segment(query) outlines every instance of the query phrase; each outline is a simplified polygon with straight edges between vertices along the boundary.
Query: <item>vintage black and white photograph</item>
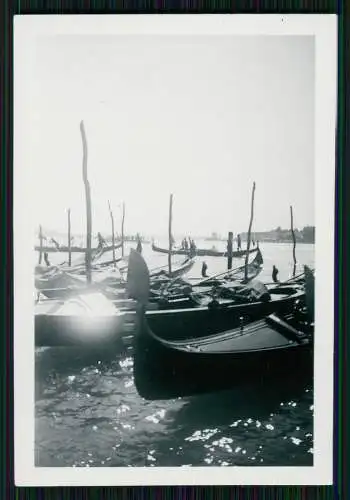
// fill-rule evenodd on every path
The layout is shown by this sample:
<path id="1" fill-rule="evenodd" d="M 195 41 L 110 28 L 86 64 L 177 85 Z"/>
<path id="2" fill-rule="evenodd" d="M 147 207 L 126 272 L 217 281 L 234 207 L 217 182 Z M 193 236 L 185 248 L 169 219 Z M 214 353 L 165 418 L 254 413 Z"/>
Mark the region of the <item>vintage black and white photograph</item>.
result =
<path id="1" fill-rule="evenodd" d="M 128 468 L 194 470 L 201 467 L 204 477 L 219 468 L 233 469 L 314 468 L 317 458 L 331 450 L 333 333 L 332 308 L 333 211 L 334 165 L 336 62 L 334 18 L 322 24 L 331 40 L 323 60 L 332 63 L 321 100 L 317 93 L 319 61 L 315 34 L 304 28 L 294 34 L 287 15 L 277 32 L 221 29 L 152 30 L 122 29 L 120 18 L 115 29 L 79 29 L 78 19 L 65 31 L 50 26 L 37 32 L 18 29 L 15 41 L 15 230 L 28 252 L 15 245 L 15 286 L 29 309 L 29 321 L 19 311 L 15 331 L 15 346 L 33 367 L 32 385 L 21 389 L 32 406 L 16 417 L 21 437 L 27 421 L 33 468 L 39 470 L 66 470 Z M 315 436 L 316 389 L 322 389 L 329 415 L 324 431 L 330 440 L 325 444 Z M 31 377 L 22 364 L 16 369 L 17 380 Z M 332 112 L 324 117 L 317 108 L 321 101 Z M 329 132 L 328 136 L 317 135 L 317 126 Z M 317 148 L 328 147 L 323 155 Z"/>

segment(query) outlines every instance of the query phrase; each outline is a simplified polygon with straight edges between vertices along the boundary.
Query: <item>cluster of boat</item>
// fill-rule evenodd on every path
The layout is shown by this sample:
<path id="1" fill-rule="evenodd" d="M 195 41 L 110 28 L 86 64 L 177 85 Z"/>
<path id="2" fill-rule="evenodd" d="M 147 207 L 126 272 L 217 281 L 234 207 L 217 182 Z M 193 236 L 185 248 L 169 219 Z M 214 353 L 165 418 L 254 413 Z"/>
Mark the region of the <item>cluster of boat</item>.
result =
<path id="1" fill-rule="evenodd" d="M 133 349 L 135 385 L 140 395 L 147 399 L 165 399 L 225 388 L 251 377 L 262 379 L 301 369 L 302 366 L 312 367 L 314 315 L 314 272 L 305 266 L 303 273 L 285 282 L 265 284 L 257 279 L 263 268 L 263 255 L 257 247 L 251 254 L 248 264 L 205 278 L 189 279 L 186 275 L 196 260 L 184 254 L 184 260 L 173 266 L 170 273 L 165 266 L 150 270 L 141 254 L 131 249 L 128 258 L 119 258 L 112 266 L 101 258 L 105 249 L 96 249 L 92 258 L 91 283 L 86 282 L 84 262 L 69 267 L 65 265 L 45 267 L 37 265 L 35 276 L 35 346 L 68 346 L 79 345 L 91 348 L 105 346 L 118 352 L 131 337 Z M 152 244 L 154 251 L 166 251 Z"/>

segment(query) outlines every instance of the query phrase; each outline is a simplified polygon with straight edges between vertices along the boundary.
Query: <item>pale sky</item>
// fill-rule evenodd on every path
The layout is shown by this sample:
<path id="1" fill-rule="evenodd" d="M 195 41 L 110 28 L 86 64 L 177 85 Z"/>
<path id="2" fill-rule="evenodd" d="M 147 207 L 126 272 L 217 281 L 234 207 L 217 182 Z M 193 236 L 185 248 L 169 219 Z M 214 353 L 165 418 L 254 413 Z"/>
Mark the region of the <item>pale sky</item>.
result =
<path id="1" fill-rule="evenodd" d="M 120 230 L 120 203 L 126 202 L 125 231 L 156 235 L 167 234 L 169 195 L 174 194 L 174 234 L 209 235 L 213 230 L 220 233 L 248 231 L 252 182 L 256 181 L 255 217 L 253 227 L 256 231 L 289 226 L 289 206 L 293 204 L 297 228 L 314 223 L 314 38 L 302 36 L 163 36 L 155 35 L 133 36 L 80 36 L 57 35 L 38 39 L 30 71 L 23 84 L 27 113 L 21 125 L 26 135 L 24 168 L 31 169 L 33 184 L 28 187 L 37 223 L 63 232 L 66 227 L 66 208 L 72 208 L 72 232 L 83 232 L 85 228 L 84 186 L 82 180 L 82 147 L 79 124 L 84 119 L 88 145 L 88 168 L 93 204 L 93 231 L 110 232 L 110 223 L 107 200 L 111 201 L 116 221 L 116 231 Z"/>

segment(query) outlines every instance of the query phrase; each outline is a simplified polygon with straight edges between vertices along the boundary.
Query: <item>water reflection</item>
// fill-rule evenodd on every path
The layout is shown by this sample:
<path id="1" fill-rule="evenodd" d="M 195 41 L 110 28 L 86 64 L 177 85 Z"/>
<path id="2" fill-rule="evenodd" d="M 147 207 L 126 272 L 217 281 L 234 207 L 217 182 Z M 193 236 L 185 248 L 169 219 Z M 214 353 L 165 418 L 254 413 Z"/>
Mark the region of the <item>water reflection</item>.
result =
<path id="1" fill-rule="evenodd" d="M 36 463 L 45 466 L 122 466 L 131 465 L 135 466 L 218 465 L 222 466 L 235 465 L 311 465 L 313 460 L 312 405 L 312 384 L 309 377 L 293 377 L 265 386 L 250 384 L 243 388 L 195 397 L 155 402 L 142 400 L 138 395 L 133 384 L 133 365 L 131 356 L 115 358 L 111 355 L 97 361 L 93 361 L 92 353 L 71 353 L 68 357 L 61 348 L 59 353 L 46 353 L 54 363 L 39 363 L 35 379 L 42 390 L 36 392 L 36 436 L 37 444 Z"/>

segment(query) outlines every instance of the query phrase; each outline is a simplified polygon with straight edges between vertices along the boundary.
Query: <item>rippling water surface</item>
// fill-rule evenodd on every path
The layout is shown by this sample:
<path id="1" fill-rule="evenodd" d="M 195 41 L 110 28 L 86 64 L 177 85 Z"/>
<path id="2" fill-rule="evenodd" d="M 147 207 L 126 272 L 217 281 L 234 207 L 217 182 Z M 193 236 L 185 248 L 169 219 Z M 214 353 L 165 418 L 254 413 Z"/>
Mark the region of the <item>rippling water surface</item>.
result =
<path id="1" fill-rule="evenodd" d="M 133 366 L 131 346 L 130 351 L 121 356 L 104 349 L 90 351 L 79 348 L 42 348 L 36 350 L 36 452 L 35 461 L 37 466 L 109 467 L 118 466 L 218 466 L 247 465 L 304 466 L 313 464 L 313 382 L 302 375 L 297 367 L 287 380 L 279 380 L 262 390 L 258 384 L 223 392 L 167 401 L 148 402 L 139 397 L 133 383 Z M 281 281 L 290 277 L 292 252 L 290 244 L 261 244 L 265 266 L 260 278 L 265 282 L 270 281 L 273 263 L 279 268 Z M 314 265 L 314 245 L 297 245 L 297 258 L 301 264 Z M 166 255 L 152 253 L 149 246 L 145 244 L 144 253 L 150 265 L 154 267 L 166 263 Z M 225 269 L 225 260 L 217 258 L 206 258 L 209 275 Z M 194 276 L 200 276 L 201 258 L 190 273 Z M 197 246 L 212 246 L 208 241 Z M 243 260 L 234 260 L 234 265 L 240 265 Z M 62 259 L 54 254 L 51 259 Z"/>

